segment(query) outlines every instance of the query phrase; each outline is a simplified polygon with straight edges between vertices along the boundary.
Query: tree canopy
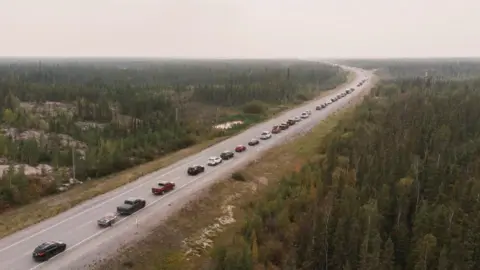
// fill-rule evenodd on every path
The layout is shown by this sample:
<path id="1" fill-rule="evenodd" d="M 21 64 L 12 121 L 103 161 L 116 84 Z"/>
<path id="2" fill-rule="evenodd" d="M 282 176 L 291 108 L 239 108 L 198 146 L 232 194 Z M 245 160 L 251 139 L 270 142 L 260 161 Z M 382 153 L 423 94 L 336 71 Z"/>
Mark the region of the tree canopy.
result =
<path id="1" fill-rule="evenodd" d="M 345 79 L 345 73 L 336 67 L 319 63 L 293 60 L 198 61 L 188 60 L 107 60 L 103 59 L 81 60 L 46 60 L 37 61 L 0 61 L 0 96 L 5 97 L 0 102 L 0 166 L 23 164 L 33 166 L 40 164 L 49 164 L 55 169 L 75 165 L 76 178 L 82 180 L 104 176 L 186 147 L 190 146 L 215 134 L 212 129 L 215 118 L 206 118 L 197 114 L 212 107 L 225 108 L 242 113 L 242 106 L 263 105 L 252 112 L 263 113 L 267 107 L 295 101 L 300 93 L 306 95 L 331 88 Z M 28 203 L 29 197 L 36 198 L 52 191 L 48 186 L 58 184 L 52 180 L 46 184 L 36 180 L 32 183 L 21 173 L 22 183 L 4 180 L 0 193 L 25 194 L 25 196 L 0 196 L 0 205 Z"/>
<path id="2" fill-rule="evenodd" d="M 480 80 L 431 82 L 423 79 L 398 79 L 385 82 L 373 89 L 372 93 L 346 120 L 342 121 L 319 148 L 320 158 L 303 167 L 301 171 L 285 177 L 278 186 L 250 205 L 245 223 L 229 244 L 216 246 L 213 256 L 213 269 L 377 269 L 381 270 L 400 269 L 480 269 L 480 239 L 478 235 L 480 199 L 480 121 Z"/>

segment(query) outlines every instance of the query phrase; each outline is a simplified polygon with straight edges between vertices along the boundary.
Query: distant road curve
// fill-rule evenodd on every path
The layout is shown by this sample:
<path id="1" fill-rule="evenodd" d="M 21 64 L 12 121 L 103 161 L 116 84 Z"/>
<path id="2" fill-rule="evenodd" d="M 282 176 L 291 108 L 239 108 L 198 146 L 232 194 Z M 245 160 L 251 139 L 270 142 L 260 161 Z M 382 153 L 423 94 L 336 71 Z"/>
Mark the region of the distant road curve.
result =
<path id="1" fill-rule="evenodd" d="M 194 197 L 196 193 L 229 174 L 259 157 L 261 153 L 287 140 L 293 136 L 305 133 L 333 112 L 347 105 L 349 100 L 358 95 L 365 87 L 355 87 L 361 80 L 372 78 L 372 72 L 361 69 L 341 66 L 345 69 L 354 72 L 356 76 L 352 82 L 337 89 L 343 92 L 348 88 L 353 87 L 357 90 L 322 110 L 316 112 L 315 107 L 337 95 L 337 93 L 304 104 L 297 108 L 287 111 L 272 119 L 254 126 L 239 134 L 165 168 L 141 177 L 136 181 L 85 202 L 65 212 L 6 237 L 0 240 L 0 270 L 19 270 L 50 269 L 55 270 L 88 269 L 87 265 L 93 261 L 104 257 L 125 243 L 133 239 L 138 231 L 145 232 L 165 219 Z M 255 137 L 259 137 L 262 131 L 270 131 L 273 125 L 278 124 L 299 115 L 306 110 L 312 110 L 311 116 L 268 140 L 262 141 L 258 146 L 250 147 L 244 153 L 236 153 L 234 158 L 214 167 L 205 166 L 205 172 L 195 176 L 187 176 L 186 171 L 187 167 L 194 164 L 206 165 L 209 156 L 217 156 L 225 150 L 232 150 L 239 144 L 247 145 L 248 141 Z M 121 218 L 112 228 L 100 229 L 95 222 L 107 213 L 112 212 L 128 197 L 138 197 L 147 200 L 146 208 L 126 218 Z M 44 263 L 37 263 L 33 261 L 32 256 L 33 249 L 43 241 L 56 240 L 67 243 L 67 250 Z M 154 196 L 151 192 L 151 187 L 155 186 L 160 181 L 172 181 L 177 185 L 175 190 L 162 196 Z"/>

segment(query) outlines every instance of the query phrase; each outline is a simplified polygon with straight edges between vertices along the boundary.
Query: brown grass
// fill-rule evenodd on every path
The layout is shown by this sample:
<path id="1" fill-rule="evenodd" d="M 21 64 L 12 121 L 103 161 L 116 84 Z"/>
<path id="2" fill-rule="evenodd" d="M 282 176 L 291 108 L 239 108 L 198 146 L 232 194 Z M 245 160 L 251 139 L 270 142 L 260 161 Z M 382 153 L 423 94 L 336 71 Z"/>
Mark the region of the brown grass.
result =
<path id="1" fill-rule="evenodd" d="M 186 256 L 185 253 L 191 245 L 187 247 L 181 242 L 185 239 L 197 236 L 216 219 L 224 214 L 220 206 L 228 200 L 228 204 L 234 206 L 234 218 L 239 221 L 224 227 L 223 231 L 211 236 L 211 241 L 220 242 L 227 240 L 240 228 L 245 215 L 244 206 L 254 201 L 256 197 L 260 196 L 267 186 L 275 184 L 282 176 L 300 169 L 305 163 L 316 155 L 316 151 L 327 134 L 329 134 L 342 118 L 353 112 L 351 108 L 333 114 L 317 126 L 308 134 L 266 152 L 259 161 L 253 162 L 239 172 L 245 177 L 246 181 L 235 181 L 231 179 L 226 179 L 216 184 L 204 192 L 199 192 L 204 196 L 191 202 L 185 207 L 151 232 L 145 239 L 122 248 L 116 257 L 99 262 L 95 262 L 91 269 L 107 270 L 111 269 L 166 270 L 189 270 L 208 269 L 210 249 L 199 249 L 199 256 Z M 365 91 L 359 98 L 351 102 L 351 105 L 358 104 L 369 91 Z M 239 195 L 233 199 L 232 199 L 232 195 Z"/>
<path id="2" fill-rule="evenodd" d="M 221 137 L 201 143 L 196 145 L 179 151 L 164 157 L 100 179 L 86 182 L 83 184 L 63 193 L 44 198 L 34 203 L 20 207 L 4 213 L 0 217 L 0 238 L 56 215 L 71 208 L 80 203 L 124 185 L 133 181 L 142 176 L 174 163 L 184 158 L 200 151 L 227 138 Z"/>
<path id="3" fill-rule="evenodd" d="M 158 159 L 106 177 L 87 182 L 80 186 L 75 187 L 66 192 L 44 198 L 36 202 L 10 210 L 0 215 L 0 237 L 4 237 L 15 232 L 37 223 L 54 216 L 71 208 L 85 201 L 134 181 L 142 176 L 170 165 L 186 157 L 196 153 L 229 137 L 221 137 L 204 142 Z M 280 112 L 295 106 L 293 103 L 287 106 L 282 106 L 271 110 L 268 114 L 272 116 Z M 317 99 L 331 93 L 336 89 L 321 92 Z M 344 85 L 354 79 L 354 75 L 350 73 L 347 77 L 347 81 Z"/>

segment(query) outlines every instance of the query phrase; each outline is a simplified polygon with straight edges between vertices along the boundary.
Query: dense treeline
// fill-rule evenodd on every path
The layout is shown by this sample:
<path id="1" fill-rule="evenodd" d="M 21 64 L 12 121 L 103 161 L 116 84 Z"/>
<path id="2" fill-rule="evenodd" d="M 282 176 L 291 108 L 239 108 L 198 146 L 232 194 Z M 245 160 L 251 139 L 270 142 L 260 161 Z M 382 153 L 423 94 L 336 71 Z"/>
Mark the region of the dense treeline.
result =
<path id="1" fill-rule="evenodd" d="M 370 69 L 378 69 L 378 74 L 385 78 L 413 78 L 427 75 L 438 80 L 463 80 L 476 78 L 480 76 L 480 59 L 470 58 L 453 58 L 433 59 L 400 59 L 370 60 L 366 59 L 362 60 L 344 60 L 342 63 L 349 65 Z"/>
<path id="2" fill-rule="evenodd" d="M 318 63 L 288 60 L 202 61 L 185 61 L 171 60 L 160 61 L 70 60 L 43 60 L 39 62 L 30 61 L 0 62 L 0 96 L 5 97 L 0 102 L 0 165 L 25 164 L 35 166 L 39 164 L 50 164 L 53 168 L 70 167 L 75 162 L 76 178 L 81 180 L 107 175 L 171 152 L 187 147 L 215 134 L 212 130 L 213 119 L 198 119 L 189 112 L 190 104 L 205 104 L 234 109 L 255 101 L 273 105 L 292 102 L 303 92 L 303 98 L 313 91 L 327 89 L 344 80 L 346 75 L 339 68 Z M 0 194 L 43 193 L 42 187 L 34 188 L 39 192 L 32 192 L 31 187 L 22 180 L 22 185 L 10 180 L 0 189 Z M 21 196 L 8 196 L 8 200 L 0 196 L 0 206 L 5 199 L 11 203 L 24 203 L 28 200 Z"/>
<path id="3" fill-rule="evenodd" d="M 297 173 L 284 178 L 279 186 L 251 205 L 243 228 L 230 244 L 217 247 L 214 253 L 214 269 L 377 269 L 381 270 L 400 269 L 480 269 L 480 236 L 478 231 L 480 220 L 480 121 L 480 81 L 434 83 L 420 79 L 414 79 L 385 83 L 374 89 L 371 95 L 350 118 L 339 124 L 319 150 L 319 156 Z"/>

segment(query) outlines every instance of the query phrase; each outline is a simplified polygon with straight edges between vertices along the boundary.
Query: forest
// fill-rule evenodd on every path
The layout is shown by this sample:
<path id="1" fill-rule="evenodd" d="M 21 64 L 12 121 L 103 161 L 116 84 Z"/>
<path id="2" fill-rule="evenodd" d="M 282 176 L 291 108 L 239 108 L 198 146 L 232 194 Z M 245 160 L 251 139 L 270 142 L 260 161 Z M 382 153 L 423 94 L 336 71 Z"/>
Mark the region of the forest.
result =
<path id="1" fill-rule="evenodd" d="M 226 134 L 214 129 L 213 125 L 224 118 L 245 117 L 256 113 L 255 122 L 264 119 L 269 108 L 303 101 L 346 80 L 346 73 L 337 67 L 313 62 L 290 60 L 201 60 L 89 59 L 85 60 L 75 59 L 13 60 L 0 60 L 0 96 L 5 97 L 0 103 L 0 166 L 6 168 L 0 181 L 0 211 L 28 202 L 58 191 L 58 186 L 73 177 L 83 181 L 111 174 L 209 139 Z M 26 172 L 32 167 L 38 169 L 38 173 L 32 174 Z"/>
<path id="2" fill-rule="evenodd" d="M 430 59 L 367 59 L 349 60 L 337 61 L 341 63 L 368 69 L 378 69 L 378 73 L 381 77 L 386 79 L 403 78 L 409 78 L 422 77 L 426 75 L 435 79 L 436 80 L 461 80 L 478 78 L 480 74 L 480 59 L 476 58 L 440 58 L 438 59 L 432 58 Z"/>
<path id="3" fill-rule="evenodd" d="M 301 269 L 378 270 L 480 269 L 480 215 L 480 120 L 480 80 L 448 81 L 419 78 L 400 79 L 383 82 L 374 88 L 369 96 L 319 145 L 316 156 L 298 172 L 285 176 L 280 183 L 246 207 L 247 217 L 240 230 L 225 243 L 217 244 L 212 255 L 212 269 L 220 270 Z"/>

